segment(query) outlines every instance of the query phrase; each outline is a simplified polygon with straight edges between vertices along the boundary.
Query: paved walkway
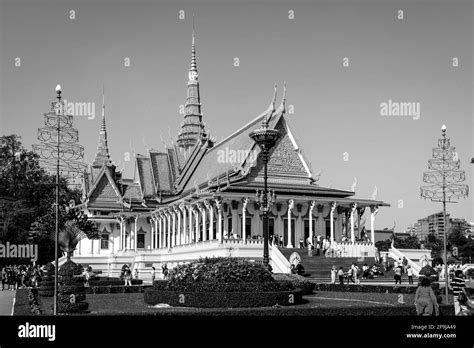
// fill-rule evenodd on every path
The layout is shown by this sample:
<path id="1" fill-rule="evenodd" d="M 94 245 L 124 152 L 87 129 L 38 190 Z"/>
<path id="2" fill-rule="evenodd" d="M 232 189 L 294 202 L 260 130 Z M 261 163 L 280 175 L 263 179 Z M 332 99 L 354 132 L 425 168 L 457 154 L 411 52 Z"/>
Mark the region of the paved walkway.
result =
<path id="1" fill-rule="evenodd" d="M 12 315 L 13 299 L 16 292 L 16 291 L 5 290 L 3 291 L 0 290 L 0 316 L 11 315 Z"/>

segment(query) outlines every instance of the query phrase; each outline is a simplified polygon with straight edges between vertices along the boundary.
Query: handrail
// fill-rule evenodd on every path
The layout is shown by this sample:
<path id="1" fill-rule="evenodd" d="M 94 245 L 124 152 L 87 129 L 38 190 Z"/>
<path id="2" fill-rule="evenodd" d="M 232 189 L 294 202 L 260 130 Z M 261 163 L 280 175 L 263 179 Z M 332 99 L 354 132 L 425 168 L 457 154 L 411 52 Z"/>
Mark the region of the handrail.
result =
<path id="1" fill-rule="evenodd" d="M 413 261 L 409 258 L 403 253 L 401 251 L 394 247 L 393 242 L 392 243 L 391 248 L 389 251 L 389 255 L 390 253 L 392 254 L 399 258 L 403 258 L 404 256 L 407 261 L 408 261 L 408 265 L 410 265 L 413 270 L 414 275 L 418 277 L 422 267 L 415 262 Z M 392 258 L 396 259 L 393 257 L 392 257 Z"/>
<path id="2" fill-rule="evenodd" d="M 278 247 L 270 245 L 269 248 L 270 263 L 274 265 L 272 265 L 274 272 L 278 271 L 281 273 L 287 273 L 287 274 L 291 273 L 291 264 L 281 252 L 278 248 Z"/>

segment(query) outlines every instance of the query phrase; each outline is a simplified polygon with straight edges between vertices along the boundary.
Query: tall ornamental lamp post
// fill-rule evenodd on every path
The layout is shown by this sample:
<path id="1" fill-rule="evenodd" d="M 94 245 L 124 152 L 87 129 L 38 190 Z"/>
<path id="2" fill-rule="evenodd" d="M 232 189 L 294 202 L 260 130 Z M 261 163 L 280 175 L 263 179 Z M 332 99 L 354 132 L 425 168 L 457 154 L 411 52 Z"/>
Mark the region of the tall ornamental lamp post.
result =
<path id="1" fill-rule="evenodd" d="M 460 170 L 460 161 L 454 147 L 450 145 L 450 139 L 446 137 L 446 126 L 442 125 L 442 138 L 438 138 L 438 146 L 432 150 L 432 158 L 428 160 L 428 167 L 429 171 L 424 172 L 423 177 L 423 181 L 431 185 L 421 187 L 421 198 L 427 198 L 434 202 L 443 202 L 443 211 L 444 231 L 443 235 L 444 251 L 445 281 L 445 287 L 446 303 L 449 303 L 448 296 L 448 280 L 447 257 L 447 235 L 446 212 L 446 203 L 457 203 L 454 199 L 467 198 L 469 190 L 468 185 L 459 184 L 465 180 L 465 171 Z"/>
<path id="2" fill-rule="evenodd" d="M 279 131 L 274 129 L 268 129 L 268 121 L 267 116 L 265 116 L 261 128 L 253 131 L 249 135 L 257 144 L 260 148 L 262 152 L 264 167 L 264 189 L 260 195 L 257 189 L 257 202 L 260 206 L 260 209 L 263 213 L 263 225 L 264 247 L 263 260 L 264 266 L 268 268 L 269 262 L 269 251 L 268 244 L 269 240 L 268 221 L 268 212 L 271 205 L 276 201 L 275 192 L 272 193 L 268 192 L 267 183 L 267 166 L 269 158 L 269 151 L 275 144 L 281 135 Z"/>
<path id="3" fill-rule="evenodd" d="M 37 137 L 40 143 L 33 145 L 33 150 L 39 157 L 39 165 L 56 177 L 55 208 L 55 261 L 54 300 L 53 311 L 55 316 L 57 314 L 58 284 L 59 238 L 60 219 L 59 212 L 60 180 L 60 176 L 68 180 L 67 185 L 78 185 L 87 167 L 83 161 L 84 157 L 84 148 L 79 143 L 79 135 L 78 130 L 73 127 L 73 116 L 66 113 L 66 106 L 61 96 L 62 90 L 59 84 L 56 86 L 57 102 L 52 102 L 51 111 L 44 114 L 44 127 L 38 129 L 38 133 Z"/>

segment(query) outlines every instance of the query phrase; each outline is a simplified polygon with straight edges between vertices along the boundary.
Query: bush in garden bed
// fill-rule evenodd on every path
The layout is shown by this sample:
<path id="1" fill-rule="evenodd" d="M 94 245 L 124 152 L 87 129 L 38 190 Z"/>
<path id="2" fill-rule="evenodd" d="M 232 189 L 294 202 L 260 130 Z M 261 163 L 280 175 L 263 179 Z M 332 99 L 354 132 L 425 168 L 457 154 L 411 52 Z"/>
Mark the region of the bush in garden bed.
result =
<path id="1" fill-rule="evenodd" d="M 85 289 L 85 293 L 88 294 L 105 294 L 112 293 L 110 294 L 119 293 L 140 293 L 144 292 L 144 289 L 149 288 L 151 288 L 151 286 L 140 286 L 142 285 L 134 286 L 125 286 L 122 285 L 118 286 L 100 286 L 86 287 Z"/>
<path id="2" fill-rule="evenodd" d="M 278 274 L 273 274 L 273 278 L 277 281 L 286 280 L 284 281 L 289 281 L 293 284 L 294 288 L 298 288 L 302 290 L 302 295 L 307 295 L 312 294 L 316 284 L 308 280 L 304 277 L 296 274 L 286 274 L 280 273 Z"/>
<path id="3" fill-rule="evenodd" d="M 44 273 L 42 278 L 38 286 L 39 292 L 39 296 L 50 297 L 54 296 L 54 278 L 55 268 L 53 264 L 49 262 L 43 269 Z"/>
<path id="4" fill-rule="evenodd" d="M 124 281 L 117 278 L 118 279 L 111 279 L 101 280 L 103 279 L 97 280 L 90 280 L 89 283 L 90 286 L 117 286 L 124 285 Z M 141 285 L 143 284 L 143 280 L 137 279 L 132 279 L 131 282 L 132 285 Z"/>
<path id="5" fill-rule="evenodd" d="M 82 302 L 86 299 L 84 283 L 77 276 L 82 273 L 81 267 L 71 261 L 67 261 L 59 270 L 58 274 L 59 278 L 58 312 L 59 313 L 83 313 L 87 311 L 88 307 L 88 302 Z"/>
<path id="6" fill-rule="evenodd" d="M 269 307 L 277 304 L 282 305 L 294 305 L 302 302 L 302 293 L 300 289 L 290 291 L 268 292 L 192 292 L 164 291 L 152 289 L 146 289 L 144 293 L 144 302 L 152 306 L 160 303 L 166 303 L 172 306 L 181 307 L 218 308 L 231 308 L 254 307 Z"/>
<path id="7" fill-rule="evenodd" d="M 216 257 L 212 258 L 202 258 L 197 261 L 180 265 L 169 271 L 169 285 L 171 289 L 185 289 L 193 283 L 202 282 L 227 283 L 233 283 L 246 282 L 255 283 L 270 282 L 274 280 L 270 271 L 264 268 L 263 265 L 243 260 L 227 257 Z"/>
<path id="8" fill-rule="evenodd" d="M 315 285 L 315 290 L 318 291 L 348 292 L 362 292 L 385 293 L 392 293 L 411 294 L 415 294 L 417 287 L 411 286 L 405 286 L 377 285 L 355 284 L 336 284 L 320 283 Z M 432 286 L 435 292 L 435 294 L 439 293 L 439 284 L 435 283 Z"/>
<path id="9" fill-rule="evenodd" d="M 175 291 L 198 292 L 264 292 L 287 291 L 294 290 L 295 288 L 291 281 L 285 281 L 285 280 L 264 282 L 260 283 L 256 282 L 226 283 L 218 282 L 198 282 L 186 284 L 185 288 L 165 280 L 157 280 L 153 285 L 155 290 L 166 291 Z"/>
<path id="10" fill-rule="evenodd" d="M 61 313 L 83 313 L 87 311 L 89 306 L 90 305 L 86 302 L 71 303 L 69 302 L 59 302 L 58 305 L 58 312 Z"/>

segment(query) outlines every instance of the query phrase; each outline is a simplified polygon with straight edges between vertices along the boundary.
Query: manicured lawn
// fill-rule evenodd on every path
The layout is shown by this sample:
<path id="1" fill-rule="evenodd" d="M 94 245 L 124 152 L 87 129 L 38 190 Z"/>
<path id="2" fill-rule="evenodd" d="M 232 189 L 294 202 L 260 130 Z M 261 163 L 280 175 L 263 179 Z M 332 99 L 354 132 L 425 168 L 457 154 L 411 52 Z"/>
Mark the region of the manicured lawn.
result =
<path id="1" fill-rule="evenodd" d="M 300 305 L 280 307 L 276 308 L 272 307 L 255 308 L 215 309 L 177 307 L 155 308 L 144 303 L 143 293 L 107 294 L 93 294 L 87 295 L 86 300 L 89 304 L 89 309 L 92 315 L 181 315 L 260 315 L 264 316 L 271 315 L 285 316 L 290 315 L 397 315 L 391 313 L 398 307 L 401 311 L 401 315 L 410 315 L 414 309 L 414 295 L 408 294 L 403 295 L 404 304 L 399 304 L 399 294 L 373 293 L 364 293 L 319 292 L 304 297 L 305 303 Z M 43 314 L 51 314 L 52 298 L 41 298 Z"/>

